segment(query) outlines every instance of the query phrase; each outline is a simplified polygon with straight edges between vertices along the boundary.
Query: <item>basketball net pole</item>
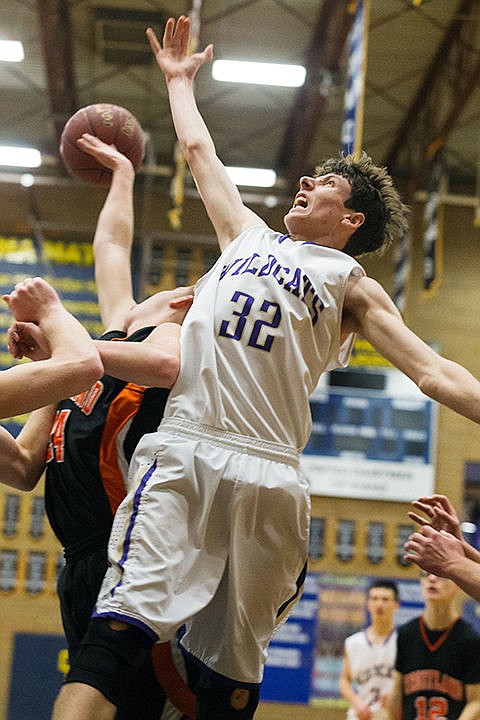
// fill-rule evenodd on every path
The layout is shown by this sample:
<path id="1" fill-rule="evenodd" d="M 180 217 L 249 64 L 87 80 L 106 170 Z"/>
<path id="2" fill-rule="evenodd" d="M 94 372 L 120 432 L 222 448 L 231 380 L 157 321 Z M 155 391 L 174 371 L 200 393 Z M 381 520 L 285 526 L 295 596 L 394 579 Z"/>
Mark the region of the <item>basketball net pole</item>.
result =
<path id="1" fill-rule="evenodd" d="M 171 192 L 172 206 L 167 214 L 171 227 L 175 230 L 180 230 L 182 225 L 181 217 L 183 210 L 186 163 L 177 141 L 175 145 L 174 153 L 175 173 L 172 179 Z M 197 52 L 200 32 L 202 0 L 193 0 L 192 7 L 189 16 L 191 20 L 191 29 L 189 53 Z"/>

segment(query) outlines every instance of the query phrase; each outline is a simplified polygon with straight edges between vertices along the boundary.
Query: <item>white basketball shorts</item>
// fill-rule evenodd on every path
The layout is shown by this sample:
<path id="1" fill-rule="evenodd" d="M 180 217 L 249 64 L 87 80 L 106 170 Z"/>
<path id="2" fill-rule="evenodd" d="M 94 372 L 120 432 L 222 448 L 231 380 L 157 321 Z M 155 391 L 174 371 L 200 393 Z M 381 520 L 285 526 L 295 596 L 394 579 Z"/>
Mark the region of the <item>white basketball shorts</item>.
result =
<path id="1" fill-rule="evenodd" d="M 297 582 L 306 563 L 310 514 L 308 483 L 299 470 L 297 453 L 276 443 L 264 442 L 169 417 L 163 421 L 158 432 L 143 437 L 132 463 L 132 470 L 136 475 L 132 490 L 118 509 L 112 530 L 109 548 L 110 567 L 102 584 L 95 615 L 127 620 L 145 630 L 154 640 L 165 641 L 173 638 L 177 629 L 186 623 L 182 644 L 199 662 L 217 673 L 245 684 L 261 683 L 268 644 L 279 622 L 284 619 L 302 591 Z"/>

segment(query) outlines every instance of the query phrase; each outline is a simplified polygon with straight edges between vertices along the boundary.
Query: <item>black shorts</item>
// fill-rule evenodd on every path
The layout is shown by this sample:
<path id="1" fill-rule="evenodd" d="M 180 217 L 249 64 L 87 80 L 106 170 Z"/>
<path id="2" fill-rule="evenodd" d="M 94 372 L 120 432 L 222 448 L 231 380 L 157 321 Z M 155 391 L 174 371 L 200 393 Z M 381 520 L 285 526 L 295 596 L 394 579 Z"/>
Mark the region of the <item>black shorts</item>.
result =
<path id="1" fill-rule="evenodd" d="M 73 659 L 87 628 L 107 566 L 107 547 L 103 548 L 67 564 L 63 567 L 58 580 L 57 588 L 60 601 L 61 615 L 68 647 L 70 659 Z M 139 670 L 131 691 L 128 703 L 119 708 L 116 716 L 117 720 L 158 720 L 165 705 L 165 693 L 156 679 L 150 657 Z"/>

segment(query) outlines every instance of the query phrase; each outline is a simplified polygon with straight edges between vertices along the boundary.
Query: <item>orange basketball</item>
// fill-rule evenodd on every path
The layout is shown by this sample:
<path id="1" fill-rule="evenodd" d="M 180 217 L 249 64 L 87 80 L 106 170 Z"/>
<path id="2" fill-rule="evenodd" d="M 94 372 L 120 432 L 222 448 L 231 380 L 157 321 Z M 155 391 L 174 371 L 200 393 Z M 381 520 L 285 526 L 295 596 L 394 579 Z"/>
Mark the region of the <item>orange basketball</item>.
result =
<path id="1" fill-rule="evenodd" d="M 105 103 L 98 103 L 81 108 L 68 120 L 62 132 L 59 149 L 62 160 L 70 174 L 88 184 L 104 186 L 109 186 L 112 174 L 110 170 L 99 163 L 90 155 L 79 148 L 76 141 L 84 133 L 89 133 L 96 136 L 108 144 L 114 144 L 120 152 L 127 156 L 136 170 L 140 167 L 144 156 L 145 148 L 145 136 L 139 121 L 126 109 L 117 105 Z"/>

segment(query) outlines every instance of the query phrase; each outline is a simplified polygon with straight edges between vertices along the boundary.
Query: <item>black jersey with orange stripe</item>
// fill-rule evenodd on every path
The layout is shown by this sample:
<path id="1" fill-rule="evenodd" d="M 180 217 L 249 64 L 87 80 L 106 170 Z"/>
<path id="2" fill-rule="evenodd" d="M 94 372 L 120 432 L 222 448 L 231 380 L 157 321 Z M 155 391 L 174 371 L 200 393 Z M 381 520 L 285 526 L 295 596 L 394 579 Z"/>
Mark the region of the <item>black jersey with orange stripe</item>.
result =
<path id="1" fill-rule="evenodd" d="M 156 430 L 162 418 L 169 390 L 160 388 L 147 388 L 105 375 L 87 391 L 59 403 L 47 452 L 45 499 L 47 515 L 54 532 L 64 547 L 66 557 L 87 554 L 105 545 L 109 535 L 115 511 L 125 494 L 125 484 L 129 461 L 138 442 L 143 435 Z M 120 331 L 110 331 L 99 339 L 126 342 L 142 342 L 154 328 L 148 327 L 139 330 L 129 336 Z"/>

